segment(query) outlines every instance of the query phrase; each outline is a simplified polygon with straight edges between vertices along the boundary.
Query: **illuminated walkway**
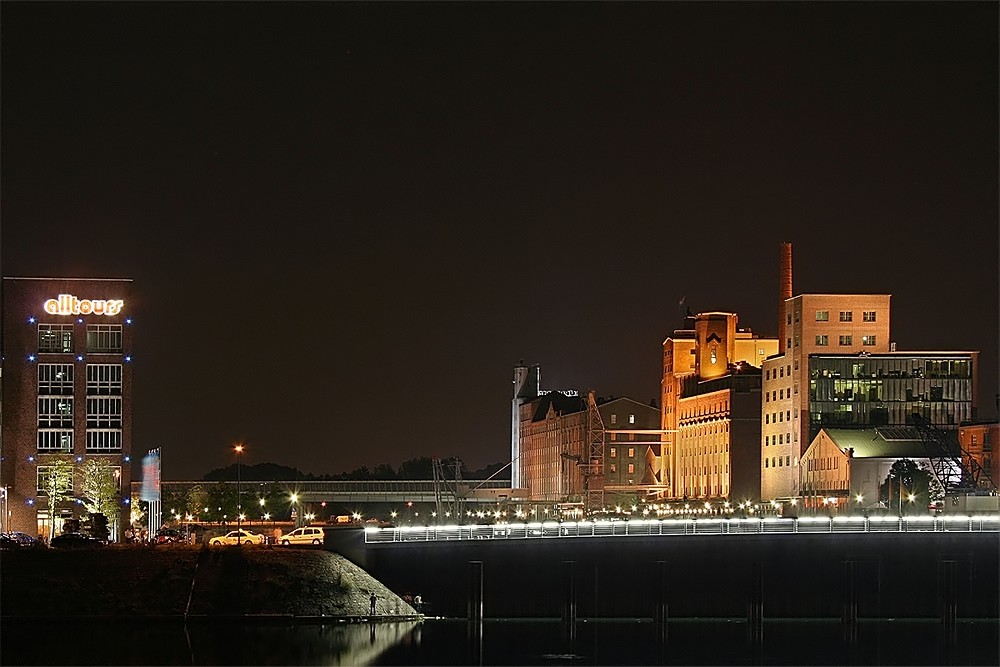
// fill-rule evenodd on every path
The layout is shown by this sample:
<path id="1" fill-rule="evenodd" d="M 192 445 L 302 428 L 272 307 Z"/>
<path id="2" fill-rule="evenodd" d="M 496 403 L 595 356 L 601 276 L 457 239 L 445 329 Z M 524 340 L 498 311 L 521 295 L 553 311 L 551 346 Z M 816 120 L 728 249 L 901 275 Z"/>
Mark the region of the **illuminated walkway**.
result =
<path id="1" fill-rule="evenodd" d="M 597 521 L 504 523 L 481 525 L 408 526 L 365 529 L 365 543 L 421 542 L 459 540 L 532 540 L 558 538 L 588 538 L 644 536 L 723 535 L 748 535 L 850 533 L 914 533 L 925 534 L 931 532 L 1000 533 L 1000 514 L 970 515 L 915 516 L 909 517 L 887 516 L 854 516 L 779 518 L 734 518 Z"/>

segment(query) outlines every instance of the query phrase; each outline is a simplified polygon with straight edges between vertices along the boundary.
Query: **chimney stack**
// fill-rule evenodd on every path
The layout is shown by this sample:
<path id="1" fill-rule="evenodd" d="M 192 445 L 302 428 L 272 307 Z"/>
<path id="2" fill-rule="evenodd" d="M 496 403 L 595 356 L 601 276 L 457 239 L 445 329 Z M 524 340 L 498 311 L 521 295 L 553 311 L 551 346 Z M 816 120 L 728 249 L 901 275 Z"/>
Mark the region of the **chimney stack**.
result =
<path id="1" fill-rule="evenodd" d="M 784 354 L 786 345 L 786 329 L 785 300 L 792 297 L 792 248 L 790 242 L 781 242 L 780 247 L 779 292 L 778 317 L 778 345 L 779 354 Z"/>

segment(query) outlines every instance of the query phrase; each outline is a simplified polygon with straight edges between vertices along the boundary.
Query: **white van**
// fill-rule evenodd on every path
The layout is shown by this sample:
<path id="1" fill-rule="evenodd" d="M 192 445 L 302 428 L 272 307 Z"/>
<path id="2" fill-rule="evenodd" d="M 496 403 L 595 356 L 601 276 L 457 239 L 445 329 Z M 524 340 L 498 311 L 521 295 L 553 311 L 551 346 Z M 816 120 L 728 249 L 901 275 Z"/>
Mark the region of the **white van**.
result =
<path id="1" fill-rule="evenodd" d="M 279 537 L 280 545 L 303 544 L 307 544 L 320 545 L 324 543 L 325 534 L 322 528 L 316 527 L 301 527 Z"/>

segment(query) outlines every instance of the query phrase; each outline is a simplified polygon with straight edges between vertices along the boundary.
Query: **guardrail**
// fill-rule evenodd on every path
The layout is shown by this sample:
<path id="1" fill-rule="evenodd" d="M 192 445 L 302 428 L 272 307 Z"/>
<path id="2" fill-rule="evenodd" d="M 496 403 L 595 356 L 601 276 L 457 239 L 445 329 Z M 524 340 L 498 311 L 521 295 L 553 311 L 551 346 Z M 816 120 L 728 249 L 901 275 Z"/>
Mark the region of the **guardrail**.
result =
<path id="1" fill-rule="evenodd" d="M 568 522 L 564 521 L 455 525 L 376 527 L 365 528 L 365 543 L 427 542 L 465 540 L 506 540 L 599 537 L 706 535 L 757 535 L 780 534 L 859 533 L 1000 532 L 1000 515 L 944 515 L 904 517 L 878 516 L 870 517 L 854 516 L 781 518 L 736 518 L 592 521 Z"/>

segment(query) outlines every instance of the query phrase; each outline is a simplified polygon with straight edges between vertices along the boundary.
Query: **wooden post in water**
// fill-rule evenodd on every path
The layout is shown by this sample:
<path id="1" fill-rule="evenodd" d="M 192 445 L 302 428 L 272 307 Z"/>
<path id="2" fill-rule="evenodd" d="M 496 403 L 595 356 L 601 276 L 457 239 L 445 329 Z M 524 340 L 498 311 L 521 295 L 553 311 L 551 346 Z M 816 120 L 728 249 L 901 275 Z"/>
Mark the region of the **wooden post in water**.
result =
<path id="1" fill-rule="evenodd" d="M 750 574 L 750 587 L 748 605 L 748 620 L 750 640 L 758 644 L 762 639 L 763 613 L 763 579 L 762 566 L 759 561 L 753 561 Z"/>
<path id="2" fill-rule="evenodd" d="M 668 605 L 666 597 L 667 575 L 667 561 L 655 561 L 654 588 L 654 615 L 653 619 L 656 626 L 659 639 L 665 639 L 667 633 Z"/>
<path id="3" fill-rule="evenodd" d="M 470 622 L 481 622 L 483 618 L 483 561 L 469 561 L 469 584 L 467 608 L 467 617 Z"/>
<path id="4" fill-rule="evenodd" d="M 956 560 L 940 560 L 938 566 L 938 596 L 941 622 L 944 630 L 946 640 L 953 640 L 956 632 L 957 610 Z"/>
<path id="5" fill-rule="evenodd" d="M 564 591 L 562 620 L 567 623 L 575 623 L 577 618 L 576 584 L 575 577 L 575 561 L 563 561 Z"/>
<path id="6" fill-rule="evenodd" d="M 857 641 L 857 618 L 858 610 L 856 564 L 854 560 L 844 560 L 843 565 L 843 594 L 841 620 L 844 627 L 844 640 L 853 643 Z"/>

